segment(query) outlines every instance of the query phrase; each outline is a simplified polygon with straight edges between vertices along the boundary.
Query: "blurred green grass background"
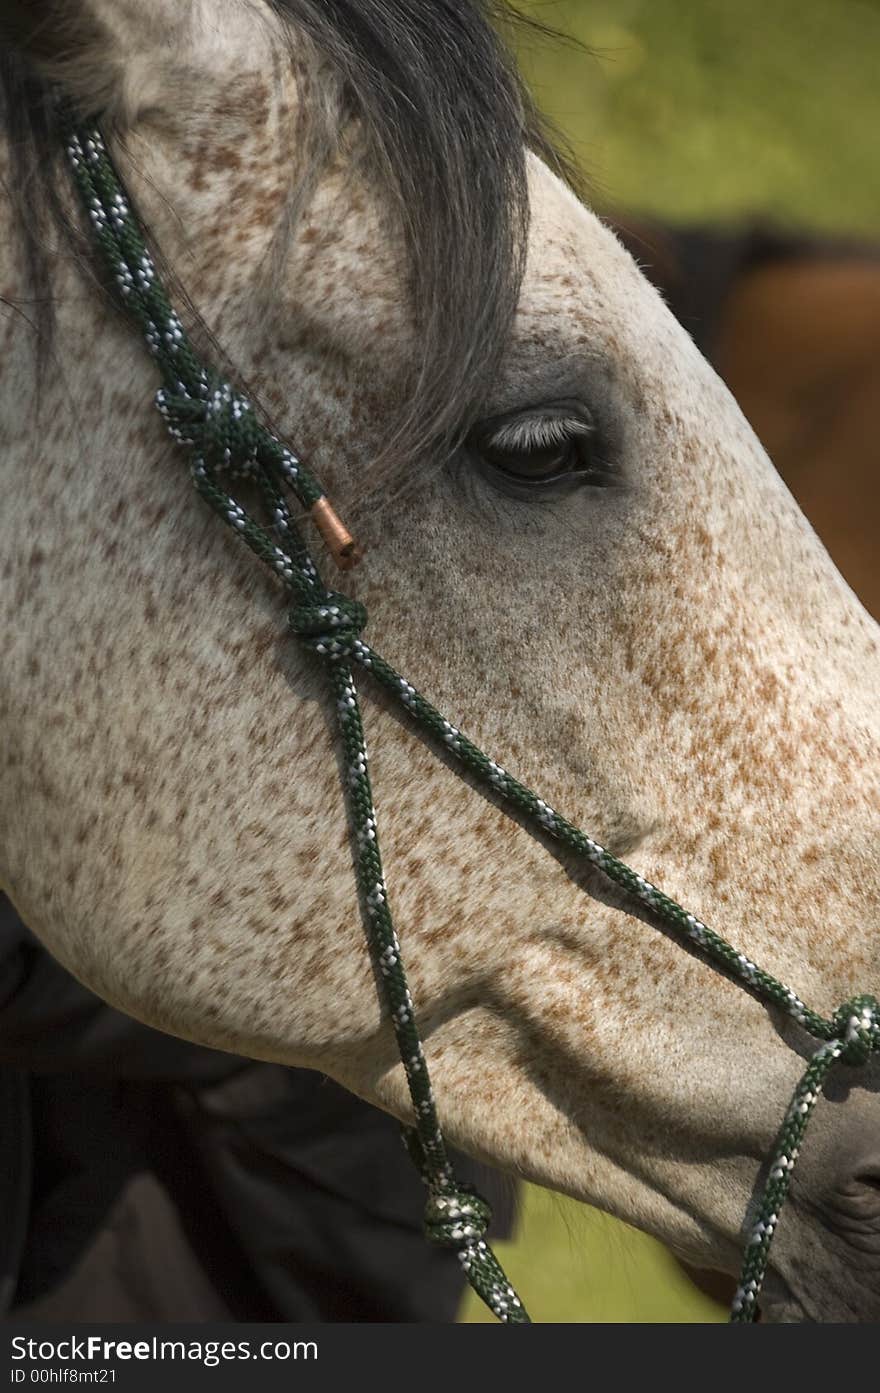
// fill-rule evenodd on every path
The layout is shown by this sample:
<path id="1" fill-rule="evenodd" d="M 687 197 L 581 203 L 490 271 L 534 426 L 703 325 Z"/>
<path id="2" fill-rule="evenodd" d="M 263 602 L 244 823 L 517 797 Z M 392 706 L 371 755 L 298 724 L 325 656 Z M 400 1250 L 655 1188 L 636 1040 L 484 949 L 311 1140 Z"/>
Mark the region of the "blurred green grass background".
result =
<path id="1" fill-rule="evenodd" d="M 580 162 L 590 175 L 597 203 L 675 218 L 726 219 L 757 211 L 813 227 L 873 233 L 880 225 L 880 161 L 877 148 L 878 70 L 880 63 L 880 0 L 515 0 L 517 8 L 571 35 L 591 51 L 527 41 L 520 46 L 520 61 L 539 103 L 570 138 Z"/>
<path id="2" fill-rule="evenodd" d="M 520 62 L 541 107 L 564 132 L 589 179 L 594 206 L 682 221 L 736 222 L 758 214 L 787 226 L 880 236 L 880 153 L 878 149 L 880 0 L 519 0 L 518 8 L 575 37 L 591 51 L 530 40 L 520 47 Z M 725 1310 L 700 1294 L 659 1244 L 598 1212 L 531 1187 L 524 1187 L 516 1240 L 498 1245 L 498 1254 L 535 1320 L 571 1322 L 711 1322 L 725 1319 Z M 461 1314 L 465 1321 L 491 1319 L 470 1295 Z"/>
<path id="3" fill-rule="evenodd" d="M 515 1240 L 493 1244 L 496 1253 L 534 1321 L 580 1323 L 706 1323 L 726 1321 L 727 1310 L 700 1293 L 662 1245 L 597 1210 L 529 1185 L 520 1189 L 521 1207 Z M 466 1322 L 494 1322 L 494 1317 L 470 1291 L 464 1301 L 462 1319 Z"/>

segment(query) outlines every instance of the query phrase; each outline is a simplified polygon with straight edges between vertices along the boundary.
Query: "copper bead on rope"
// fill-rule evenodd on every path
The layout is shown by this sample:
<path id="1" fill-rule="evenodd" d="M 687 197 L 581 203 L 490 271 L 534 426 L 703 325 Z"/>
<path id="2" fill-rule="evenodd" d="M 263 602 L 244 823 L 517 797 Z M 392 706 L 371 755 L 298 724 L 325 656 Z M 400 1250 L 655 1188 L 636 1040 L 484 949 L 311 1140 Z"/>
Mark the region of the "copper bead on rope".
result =
<path id="1" fill-rule="evenodd" d="M 326 496 L 322 496 L 313 505 L 310 511 L 312 519 L 338 569 L 344 572 L 350 570 L 358 564 L 363 556 L 363 552 L 336 512 Z"/>

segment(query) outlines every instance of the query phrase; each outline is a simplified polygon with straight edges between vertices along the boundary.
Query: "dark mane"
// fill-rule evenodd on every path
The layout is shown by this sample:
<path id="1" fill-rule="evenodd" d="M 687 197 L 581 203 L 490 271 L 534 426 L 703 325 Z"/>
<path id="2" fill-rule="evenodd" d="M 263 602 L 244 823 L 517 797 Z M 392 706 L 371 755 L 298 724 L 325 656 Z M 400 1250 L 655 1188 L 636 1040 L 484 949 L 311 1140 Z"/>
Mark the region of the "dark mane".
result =
<path id="1" fill-rule="evenodd" d="M 525 150 L 530 147 L 558 169 L 562 167 L 497 32 L 512 23 L 531 23 L 497 0 L 268 0 L 293 31 L 304 33 L 337 74 L 344 110 L 359 117 L 368 160 L 390 196 L 408 253 L 412 301 L 417 315 L 421 353 L 395 435 L 396 453 L 453 444 L 474 420 L 509 334 L 522 277 L 528 220 Z M 12 183 L 7 192 L 26 251 L 39 345 L 44 361 L 51 332 L 50 274 L 43 248 L 47 220 L 64 223 L 58 178 L 59 137 L 56 130 L 52 92 L 9 47 L 0 56 L 0 122 L 11 144 Z"/>

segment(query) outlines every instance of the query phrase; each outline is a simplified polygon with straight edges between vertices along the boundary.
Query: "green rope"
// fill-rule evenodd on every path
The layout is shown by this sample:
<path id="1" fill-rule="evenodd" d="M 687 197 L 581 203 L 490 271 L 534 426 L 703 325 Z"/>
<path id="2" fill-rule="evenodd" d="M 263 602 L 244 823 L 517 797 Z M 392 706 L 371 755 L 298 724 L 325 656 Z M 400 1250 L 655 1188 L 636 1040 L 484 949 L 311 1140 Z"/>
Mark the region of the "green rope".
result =
<path id="1" fill-rule="evenodd" d="M 427 1238 L 455 1250 L 471 1285 L 501 1321 L 526 1322 L 529 1317 L 484 1238 L 490 1217 L 490 1207 L 475 1191 L 457 1182 L 448 1159 L 388 897 L 381 857 L 353 664 L 369 672 L 441 747 L 453 753 L 473 777 L 538 832 L 547 834 L 590 863 L 649 910 L 679 940 L 768 1005 L 777 1007 L 822 1043 L 810 1061 L 786 1115 L 748 1236 L 741 1278 L 731 1312 L 732 1321 L 753 1321 L 775 1229 L 804 1132 L 828 1071 L 837 1060 L 858 1067 L 880 1051 L 880 1006 L 873 996 L 856 996 L 828 1019 L 807 1007 L 792 991 L 566 819 L 487 756 L 360 637 L 368 618 L 363 605 L 324 586 L 287 505 L 288 490 L 308 509 L 324 495 L 319 483 L 292 452 L 260 423 L 249 401 L 199 360 L 165 294 L 138 223 L 98 129 L 71 125 L 67 152 L 75 182 L 122 301 L 156 359 L 163 384 L 155 399 L 173 437 L 191 453 L 193 483 L 209 505 L 279 578 L 293 599 L 289 624 L 302 643 L 328 664 L 345 756 L 345 784 L 357 851 L 357 874 L 368 940 L 408 1083 L 415 1121 L 403 1135 L 428 1190 L 425 1224 Z M 258 485 L 267 518 L 265 527 L 225 490 L 222 476 L 248 477 Z"/>

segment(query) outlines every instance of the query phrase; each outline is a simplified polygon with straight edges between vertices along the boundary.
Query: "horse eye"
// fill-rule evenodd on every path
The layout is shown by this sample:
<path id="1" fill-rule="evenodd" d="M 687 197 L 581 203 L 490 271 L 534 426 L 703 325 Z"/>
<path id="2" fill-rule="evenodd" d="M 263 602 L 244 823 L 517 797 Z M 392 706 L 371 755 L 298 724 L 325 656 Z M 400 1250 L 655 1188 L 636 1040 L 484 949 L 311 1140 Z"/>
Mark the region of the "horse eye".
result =
<path id="1" fill-rule="evenodd" d="M 581 416 L 537 415 L 532 414 L 483 423 L 473 434 L 471 443 L 482 460 L 491 470 L 505 479 L 523 485 L 548 485 L 591 472 L 594 465 L 595 434 L 593 424 Z"/>
<path id="2" fill-rule="evenodd" d="M 511 479 L 525 483 L 550 483 L 584 467 L 579 440 L 571 439 L 552 446 L 514 449 L 501 447 L 487 443 L 482 445 L 480 452 L 486 463 Z"/>

